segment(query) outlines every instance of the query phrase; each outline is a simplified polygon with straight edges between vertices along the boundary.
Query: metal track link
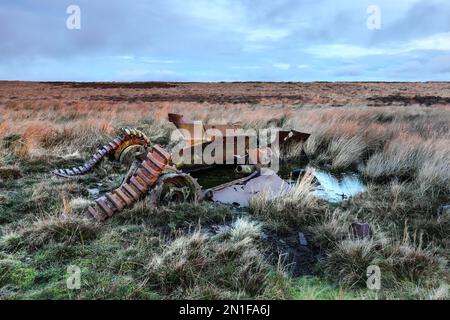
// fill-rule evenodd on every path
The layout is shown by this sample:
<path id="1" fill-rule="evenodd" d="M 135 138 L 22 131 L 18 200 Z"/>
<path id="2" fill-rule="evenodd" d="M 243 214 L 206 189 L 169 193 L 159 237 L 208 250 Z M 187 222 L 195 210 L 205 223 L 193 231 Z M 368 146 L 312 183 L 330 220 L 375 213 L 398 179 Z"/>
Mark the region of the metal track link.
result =
<path id="1" fill-rule="evenodd" d="M 154 145 L 152 149 L 147 155 L 146 159 L 140 163 L 134 175 L 130 177 L 127 181 L 118 188 L 95 201 L 97 204 L 88 208 L 88 216 L 99 221 L 103 221 L 110 217 L 117 212 L 134 203 L 145 196 L 156 183 L 160 175 L 171 160 L 171 155 L 158 145 Z M 146 168 L 152 168 L 150 170 Z"/>
<path id="2" fill-rule="evenodd" d="M 68 169 L 57 169 L 51 172 L 58 176 L 68 178 L 80 176 L 87 174 L 105 157 L 109 155 L 114 156 L 115 160 L 119 160 L 121 152 L 131 145 L 142 145 L 146 150 L 150 144 L 150 141 L 143 132 L 136 129 L 126 128 L 121 128 L 122 134 L 109 143 L 99 148 L 93 156 L 81 166 Z"/>

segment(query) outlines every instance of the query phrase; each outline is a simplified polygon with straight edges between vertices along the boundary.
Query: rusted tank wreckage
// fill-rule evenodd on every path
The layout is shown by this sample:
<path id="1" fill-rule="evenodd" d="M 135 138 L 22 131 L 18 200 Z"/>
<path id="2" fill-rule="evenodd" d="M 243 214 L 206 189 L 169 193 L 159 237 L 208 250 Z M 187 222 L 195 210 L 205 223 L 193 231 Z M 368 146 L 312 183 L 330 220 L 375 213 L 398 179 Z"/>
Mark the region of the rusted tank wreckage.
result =
<path id="1" fill-rule="evenodd" d="M 128 173 L 119 187 L 95 200 L 95 205 L 88 208 L 88 216 L 99 221 L 103 221 L 125 208 L 146 197 L 156 205 L 175 202 L 211 200 L 215 197 L 221 197 L 220 192 L 227 192 L 227 188 L 234 185 L 241 185 L 243 195 L 246 191 L 245 185 L 269 183 L 269 181 L 257 181 L 265 167 L 269 166 L 274 156 L 273 151 L 276 144 L 280 154 L 293 145 L 300 146 L 299 152 L 303 152 L 302 143 L 309 138 L 310 134 L 291 130 L 276 130 L 276 134 L 269 142 L 265 143 L 246 134 L 241 125 L 237 124 L 204 124 L 200 121 L 192 121 L 179 114 L 168 114 L 168 120 L 174 124 L 183 137 L 183 146 L 172 155 L 157 144 L 152 144 L 149 138 L 142 132 L 136 129 L 127 128 L 121 129 L 121 134 L 109 143 L 101 147 L 84 165 L 68 169 L 60 169 L 53 171 L 55 175 L 66 178 L 74 178 L 87 174 L 106 157 L 129 167 Z M 193 171 L 208 170 L 219 165 L 233 166 L 237 172 L 248 173 L 245 177 L 210 188 L 204 189 L 198 184 L 197 180 L 190 175 Z M 207 162 L 199 154 L 208 149 L 213 150 L 214 160 Z M 283 183 L 278 183 L 277 188 L 283 188 Z M 238 148 L 239 143 L 245 147 Z"/>

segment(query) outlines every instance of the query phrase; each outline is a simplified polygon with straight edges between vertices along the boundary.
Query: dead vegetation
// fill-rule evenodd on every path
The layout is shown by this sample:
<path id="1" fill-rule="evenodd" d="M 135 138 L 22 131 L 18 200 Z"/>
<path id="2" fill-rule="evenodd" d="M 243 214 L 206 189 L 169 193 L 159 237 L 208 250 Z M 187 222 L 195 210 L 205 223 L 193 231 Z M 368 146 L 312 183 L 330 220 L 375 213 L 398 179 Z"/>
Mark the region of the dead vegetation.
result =
<path id="1" fill-rule="evenodd" d="M 283 281 L 285 276 L 283 270 L 274 270 L 275 274 L 271 274 L 273 268 L 266 261 L 256 242 L 259 238 L 260 230 L 257 224 L 243 220 L 237 220 L 230 228 L 213 236 L 197 231 L 187 236 L 181 236 L 163 248 L 161 254 L 153 258 L 146 267 L 146 284 L 160 287 L 162 292 L 174 298 L 208 298 L 212 299 L 225 298 L 274 297 L 270 295 L 270 291 L 282 295 L 277 298 L 283 298 Z M 266 281 L 270 277 L 280 278 L 273 284 Z M 270 286 L 280 286 L 275 288 Z"/>
<path id="2" fill-rule="evenodd" d="M 13 233 L 9 234 L 4 237 L 2 245 L 10 251 L 13 251 L 20 248 L 25 248 L 29 250 L 35 250 L 45 245 L 53 243 L 63 243 L 67 245 L 84 242 L 95 238 L 98 230 L 98 225 L 86 219 L 75 217 L 61 216 L 50 216 L 45 218 L 41 218 L 30 224 L 19 228 Z"/>
<path id="3" fill-rule="evenodd" d="M 378 298 L 448 299 L 448 272 L 450 216 L 439 211 L 440 206 L 450 204 L 450 110 L 448 104 L 439 104 L 408 100 L 406 107 L 383 105 L 391 101 L 380 101 L 380 107 L 365 107 L 370 90 L 382 90 L 384 95 L 394 94 L 408 84 L 254 84 L 196 85 L 116 87 L 89 84 L 85 86 L 21 84 L 20 90 L 4 84 L 0 84 L 0 274 L 1 298 L 101 299 L 208 298 L 375 298 L 375 293 L 365 288 L 367 265 L 378 265 L 382 272 L 382 289 Z M 119 184 L 124 172 L 105 163 L 94 174 L 75 180 L 66 181 L 51 177 L 48 172 L 55 168 L 80 164 L 123 126 L 136 126 L 154 141 L 170 147 L 171 126 L 165 119 L 168 112 L 189 114 L 191 118 L 214 122 L 234 122 L 238 119 L 248 127 L 280 126 L 313 133 L 304 148 L 312 162 L 336 172 L 352 170 L 362 175 L 368 184 L 367 192 L 338 204 L 328 204 L 311 195 L 311 177 L 307 175 L 284 197 L 269 201 L 262 196 L 253 198 L 248 219 L 237 220 L 228 207 L 209 204 L 170 205 L 155 209 L 142 201 L 99 227 L 83 219 L 83 212 L 94 198 L 86 189 L 108 190 Z M 296 238 L 299 231 L 304 232 L 315 258 L 313 277 L 293 278 L 283 252 L 271 251 L 267 233 L 282 240 L 291 237 Z M 247 103 L 245 99 L 236 104 L 183 102 L 176 99 L 177 91 L 191 88 L 193 94 L 215 93 L 236 96 L 264 90 L 270 98 Z M 139 102 L 90 101 L 83 98 L 92 95 L 117 96 L 161 94 L 161 90 L 171 90 L 171 101 L 145 103 Z M 76 294 L 65 289 L 66 265 L 80 265 L 86 286 Z M 450 96 L 443 84 L 417 84 L 409 94 L 413 96 Z M 348 227 L 355 221 L 369 222 L 373 229 L 373 238 L 369 240 L 354 239 Z M 303 102 L 277 100 L 275 88 L 303 96 Z"/>

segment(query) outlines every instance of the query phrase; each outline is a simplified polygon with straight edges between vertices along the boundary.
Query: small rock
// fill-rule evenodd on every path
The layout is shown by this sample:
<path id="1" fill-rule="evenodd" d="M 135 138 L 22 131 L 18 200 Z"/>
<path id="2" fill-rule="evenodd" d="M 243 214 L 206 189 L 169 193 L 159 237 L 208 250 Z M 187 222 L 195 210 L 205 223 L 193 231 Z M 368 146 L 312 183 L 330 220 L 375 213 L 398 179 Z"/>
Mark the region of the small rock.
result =
<path id="1" fill-rule="evenodd" d="M 308 244 L 307 240 L 305 236 L 302 232 L 299 232 L 298 235 L 298 240 L 301 246 L 307 246 Z"/>
<path id="2" fill-rule="evenodd" d="M 368 223 L 364 223 L 354 222 L 351 226 L 352 233 L 355 238 L 360 240 L 369 239 L 372 237 L 372 231 L 371 227 Z"/>

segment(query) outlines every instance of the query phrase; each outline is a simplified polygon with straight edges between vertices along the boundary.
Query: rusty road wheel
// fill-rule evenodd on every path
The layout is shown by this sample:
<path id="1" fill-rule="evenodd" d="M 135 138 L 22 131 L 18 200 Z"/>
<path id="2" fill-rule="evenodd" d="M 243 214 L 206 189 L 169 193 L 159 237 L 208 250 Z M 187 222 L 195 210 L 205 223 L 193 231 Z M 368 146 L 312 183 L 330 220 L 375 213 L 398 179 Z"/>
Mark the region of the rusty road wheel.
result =
<path id="1" fill-rule="evenodd" d="M 175 172 L 173 173 L 168 173 L 161 175 L 152 191 L 152 199 L 157 206 L 173 203 L 192 202 L 200 200 L 201 196 L 201 187 L 196 180 L 188 174 Z"/>

